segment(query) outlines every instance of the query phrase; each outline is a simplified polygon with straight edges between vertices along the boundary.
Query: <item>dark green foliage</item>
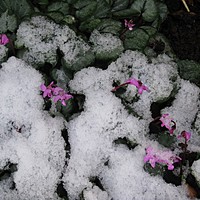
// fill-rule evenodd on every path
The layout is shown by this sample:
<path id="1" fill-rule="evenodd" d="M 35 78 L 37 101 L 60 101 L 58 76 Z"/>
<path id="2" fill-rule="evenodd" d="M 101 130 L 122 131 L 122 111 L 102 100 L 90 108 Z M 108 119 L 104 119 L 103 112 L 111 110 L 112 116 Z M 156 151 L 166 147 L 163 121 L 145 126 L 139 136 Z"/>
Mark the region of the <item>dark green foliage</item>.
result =
<path id="1" fill-rule="evenodd" d="M 144 21 L 151 22 L 152 22 L 157 18 L 158 14 L 158 9 L 156 5 L 155 0 L 135 0 L 131 6 L 132 11 L 133 9 L 133 14 L 138 16 L 141 15 Z"/>
<path id="2" fill-rule="evenodd" d="M 149 163 L 145 163 L 144 166 L 144 170 L 151 175 L 154 176 L 158 175 L 163 176 L 165 171 L 165 167 L 157 163 L 156 164 L 154 169 Z"/>
<path id="3" fill-rule="evenodd" d="M 119 35 L 119 33 L 121 29 L 122 24 L 118 21 L 110 19 L 105 19 L 100 22 L 102 23 L 99 23 L 97 27 L 96 27 L 99 32 L 102 33 L 112 33 L 114 35 Z"/>
<path id="4" fill-rule="evenodd" d="M 19 20 L 20 20 L 25 17 L 28 16 L 30 16 L 33 12 L 33 8 L 30 3 L 29 1 L 25 0 L 0 0 L 0 14 L 1 14 L 7 11 L 8 9 L 8 14 L 11 15 L 13 14 L 16 15 Z"/>
<path id="5" fill-rule="evenodd" d="M 125 50 L 126 49 L 137 50 L 143 50 L 146 46 L 148 42 L 149 38 L 149 36 L 147 32 L 139 28 L 133 31 L 128 31 L 125 36 L 124 43 Z"/>
<path id="6" fill-rule="evenodd" d="M 160 133 L 158 136 L 158 140 L 159 144 L 160 144 L 168 148 L 173 147 L 173 146 L 177 139 L 176 140 L 176 136 L 172 135 L 170 135 L 167 131 L 164 133 Z"/>
<path id="7" fill-rule="evenodd" d="M 179 60 L 177 64 L 178 64 L 178 67 L 179 73 L 181 77 L 182 78 L 186 80 L 188 80 L 200 87 L 200 64 L 194 61 L 190 60 Z"/>
<path id="8" fill-rule="evenodd" d="M 8 14 L 8 10 L 5 11 L 5 12 L 1 14 L 0 18 L 0 22 L 1 26 L 0 33 L 6 33 L 7 31 L 14 32 L 17 27 L 17 20 L 15 15 L 14 14 L 10 15 Z"/>

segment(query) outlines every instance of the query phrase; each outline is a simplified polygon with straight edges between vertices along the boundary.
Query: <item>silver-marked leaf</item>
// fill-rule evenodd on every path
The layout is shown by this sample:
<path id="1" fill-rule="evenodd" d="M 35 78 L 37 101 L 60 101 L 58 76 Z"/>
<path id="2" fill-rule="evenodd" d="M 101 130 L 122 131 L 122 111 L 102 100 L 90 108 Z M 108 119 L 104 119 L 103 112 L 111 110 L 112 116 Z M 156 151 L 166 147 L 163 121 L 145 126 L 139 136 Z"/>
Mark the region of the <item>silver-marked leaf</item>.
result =
<path id="1" fill-rule="evenodd" d="M 133 31 L 129 31 L 125 34 L 124 45 L 125 49 L 138 50 L 143 50 L 146 46 L 148 42 L 149 38 L 149 35 L 143 30 L 138 28 Z"/>
<path id="2" fill-rule="evenodd" d="M 141 14 L 143 19 L 148 22 L 153 22 L 158 16 L 158 9 L 156 5 L 155 0 L 136 0 L 136 2 L 135 0 L 131 6 L 132 11 L 133 9 L 133 14 L 137 15 Z"/>
<path id="3" fill-rule="evenodd" d="M 8 15 L 8 11 L 4 12 L 0 17 L 0 22 L 1 26 L 0 33 L 4 33 L 8 31 L 14 32 L 14 31 L 17 27 L 17 23 L 16 16 L 14 15 Z"/>

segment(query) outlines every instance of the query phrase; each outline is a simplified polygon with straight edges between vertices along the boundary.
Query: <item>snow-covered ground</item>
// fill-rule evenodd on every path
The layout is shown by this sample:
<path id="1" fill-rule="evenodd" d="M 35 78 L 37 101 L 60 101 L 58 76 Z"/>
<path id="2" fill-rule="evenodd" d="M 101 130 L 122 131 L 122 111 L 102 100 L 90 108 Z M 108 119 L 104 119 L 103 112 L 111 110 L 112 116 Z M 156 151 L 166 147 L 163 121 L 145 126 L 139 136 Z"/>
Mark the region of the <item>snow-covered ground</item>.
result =
<path id="1" fill-rule="evenodd" d="M 23 56 L 24 60 L 12 57 L 2 64 L 0 71 L 0 83 L 1 87 L 0 104 L 0 170 L 6 169 L 9 163 L 16 164 L 16 168 L 9 177 L 0 180 L 0 200 L 52 200 L 61 199 L 56 193 L 57 185 L 62 181 L 70 200 L 79 199 L 81 194 L 85 200 L 163 200 L 175 199 L 180 200 L 188 199 L 185 186 L 175 186 L 164 181 L 161 176 L 152 176 L 143 169 L 144 164 L 145 148 L 149 146 L 165 150 L 157 141 L 151 140 L 148 136 L 149 124 L 152 120 L 150 108 L 152 102 L 163 101 L 175 94 L 175 99 L 170 107 L 165 108 L 160 112 L 169 113 L 173 117 L 177 124 L 176 134 L 183 130 L 192 131 L 191 150 L 199 150 L 199 138 L 198 134 L 199 126 L 199 99 L 200 89 L 188 81 L 183 80 L 179 77 L 176 65 L 167 55 L 161 55 L 150 63 L 142 53 L 130 50 L 123 53 L 104 70 L 92 66 L 78 71 L 69 84 L 70 92 L 85 95 L 84 110 L 78 115 L 73 115 L 68 123 L 62 116 L 52 117 L 48 111 L 44 111 L 43 107 L 44 101 L 40 92 L 40 86 L 44 81 L 42 76 L 38 70 L 34 69 L 35 65 L 43 63 L 49 59 L 55 64 L 55 46 L 59 46 L 65 54 L 64 58 L 66 62 L 79 62 L 74 58 L 79 54 L 78 49 L 80 42 L 85 53 L 91 48 L 76 37 L 74 32 L 67 27 L 63 28 L 58 27 L 53 23 L 47 22 L 41 17 L 42 23 L 36 19 L 30 23 L 24 22 L 19 29 L 17 37 L 18 46 L 23 45 L 28 49 Z M 129 84 L 123 96 L 137 115 L 130 114 L 123 104 L 121 99 L 112 92 L 114 82 L 124 83 L 130 76 L 140 80 L 149 87 L 150 92 L 144 91 L 142 95 L 137 94 L 137 88 Z M 65 142 L 61 134 L 65 128 L 68 132 L 70 147 L 70 159 L 66 158 Z M 137 144 L 135 148 L 130 150 L 126 145 L 121 144 L 117 145 L 114 141 L 125 137 Z M 39 29 L 47 32 L 37 38 L 33 31 L 37 23 L 41 23 Z M 99 178 L 104 190 L 93 184 L 91 180 L 94 176 Z M 50 43 L 51 39 L 46 35 L 55 34 L 56 29 L 60 31 L 51 47 Z M 69 56 L 71 46 L 67 41 L 76 46 L 73 56 Z M 199 174 L 199 162 L 195 162 L 194 174 Z M 98 52 L 99 48 L 97 41 L 92 52 Z M 42 37 L 47 37 L 49 41 L 41 44 Z M 138 97 L 135 101 L 130 101 L 137 95 Z M 44 56 L 37 59 L 38 53 Z M 27 37 L 23 34 L 27 31 Z M 108 43 L 108 37 L 104 42 Z M 4 57 L 4 50 L 1 56 Z M 42 52 L 46 48 L 46 52 Z M 33 67 L 28 64 L 33 64 Z"/>

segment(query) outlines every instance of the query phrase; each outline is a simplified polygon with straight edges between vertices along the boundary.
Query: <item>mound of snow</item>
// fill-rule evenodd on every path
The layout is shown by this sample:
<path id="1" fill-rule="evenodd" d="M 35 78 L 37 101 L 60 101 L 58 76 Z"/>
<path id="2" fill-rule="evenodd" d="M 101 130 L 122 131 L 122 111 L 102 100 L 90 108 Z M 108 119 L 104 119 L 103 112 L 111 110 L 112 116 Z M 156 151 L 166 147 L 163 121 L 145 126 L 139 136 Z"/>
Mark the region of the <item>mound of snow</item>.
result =
<path id="1" fill-rule="evenodd" d="M 65 162 L 64 140 L 61 136 L 61 130 L 65 128 L 65 123 L 62 119 L 57 117 L 53 118 L 46 112 L 42 110 L 43 104 L 43 99 L 39 91 L 40 85 L 43 81 L 40 73 L 28 65 L 23 61 L 11 56 L 7 62 L 2 64 L 2 68 L 0 71 L 0 83 L 2 88 L 0 98 L 0 145 L 1 149 L 0 160 L 0 168 L 3 170 L 8 163 L 16 164 L 17 170 L 11 174 L 10 178 L 7 178 L 0 183 L 0 191 L 2 199 L 27 200 L 57 199 L 58 197 L 55 193 Z M 9 186 L 15 183 L 15 189 L 13 190 L 6 188 L 5 185 Z"/>

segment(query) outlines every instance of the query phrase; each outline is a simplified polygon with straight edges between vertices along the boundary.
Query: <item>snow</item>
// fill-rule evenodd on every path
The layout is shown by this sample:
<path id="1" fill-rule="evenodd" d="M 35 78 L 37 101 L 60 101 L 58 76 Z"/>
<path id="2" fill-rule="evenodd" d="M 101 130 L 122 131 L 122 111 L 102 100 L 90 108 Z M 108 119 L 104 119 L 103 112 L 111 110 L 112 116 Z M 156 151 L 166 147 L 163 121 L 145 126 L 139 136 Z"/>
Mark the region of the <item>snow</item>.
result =
<path id="1" fill-rule="evenodd" d="M 162 113 L 169 113 L 171 117 L 172 115 L 177 125 L 177 129 L 176 132 L 180 132 L 179 133 L 185 130 L 186 131 L 191 131 L 191 125 L 194 121 L 195 117 L 197 114 L 199 105 L 199 101 L 200 89 L 195 85 L 185 80 L 181 80 L 180 88 L 171 107 L 166 108 L 162 110 Z"/>
<path id="2" fill-rule="evenodd" d="M 0 181 L 0 199 L 25 200 L 53 200 L 60 199 L 56 193 L 57 184 L 62 181 L 70 200 L 79 199 L 80 195 L 84 196 L 85 200 L 157 200 L 166 200 L 173 199 L 188 200 L 184 186 L 175 186 L 164 181 L 161 176 L 152 176 L 143 169 L 144 163 L 145 148 L 151 146 L 163 150 L 167 150 L 148 138 L 149 124 L 152 120 L 150 109 L 151 103 L 157 101 L 164 101 L 177 92 L 171 106 L 162 110 L 163 113 L 168 113 L 176 120 L 178 130 L 191 131 L 191 126 L 198 114 L 200 89 L 188 81 L 181 80 L 177 71 L 176 65 L 167 55 L 162 55 L 149 62 L 144 55 L 136 51 L 126 51 L 105 70 L 92 67 L 85 68 L 77 72 L 69 83 L 69 87 L 71 92 L 85 95 L 84 110 L 78 115 L 73 116 L 69 122 L 58 116 L 52 118 L 48 112 L 43 110 L 44 101 L 40 93 L 40 84 L 44 82 L 41 74 L 22 60 L 12 57 L 1 66 L 0 73 L 1 94 L 0 99 L 0 151 L 0 169 L 4 168 L 9 162 L 16 165 L 17 170 L 12 172 L 10 176 Z M 18 42 L 27 46 L 29 54 L 34 56 L 42 52 L 47 59 L 55 53 L 47 44 L 41 45 L 41 49 L 36 48 L 35 42 L 41 42 L 42 37 L 47 37 L 50 33 L 55 34 L 55 24 L 42 17 L 34 17 L 31 22 L 23 22 L 18 31 Z M 120 98 L 111 92 L 114 80 L 124 83 L 130 76 L 140 80 L 150 89 L 150 92 L 145 91 L 135 101 L 131 101 L 137 93 L 135 86 L 129 85 L 123 97 L 127 100 L 129 104 L 140 117 L 128 113 Z M 75 38 L 74 32 L 65 26 L 56 37 L 57 43 L 61 43 L 68 38 L 68 34 Z M 67 127 L 70 146 L 70 159 L 66 160 L 65 142 L 61 135 L 61 131 Z M 24 29 L 32 33 L 32 37 L 36 37 L 36 23 L 43 31 L 36 41 L 34 38 L 22 39 L 25 33 Z M 125 144 L 116 144 L 115 141 L 120 138 L 126 138 L 138 146 L 130 150 Z M 98 177 L 104 190 L 100 188 L 91 181 L 91 177 Z M 56 72 L 60 79 L 59 84 L 64 84 L 64 74 Z M 193 170 L 199 172 L 199 166 L 194 165 Z M 37 56 L 32 61 L 44 62 L 43 58 L 36 60 Z M 15 190 L 11 188 L 15 182 Z M 87 45 L 82 48 L 87 51 Z M 43 47 L 48 48 L 43 53 Z M 61 31 L 65 30 L 66 34 Z"/>
<path id="3" fill-rule="evenodd" d="M 84 190 L 83 195 L 84 199 L 87 200 L 111 200 L 111 199 L 105 191 L 100 190 L 97 186 L 94 186 L 90 189 L 88 189 Z"/>
<path id="4" fill-rule="evenodd" d="M 178 83 L 174 83 L 170 78 L 177 76 L 177 72 L 173 62 L 172 65 L 164 63 L 162 65 L 158 60 L 153 63 L 148 63 L 145 57 L 139 52 L 126 51 L 124 54 L 109 66 L 107 70 L 103 70 L 92 67 L 82 70 L 76 73 L 74 78 L 70 83 L 70 87 L 73 92 L 82 93 L 87 97 L 84 106 L 84 111 L 77 117 L 68 123 L 69 140 L 71 147 L 70 159 L 63 177 L 64 187 L 68 192 L 70 200 L 77 199 L 84 189 L 89 190 L 93 186 L 90 181 L 90 177 L 99 177 L 109 196 L 116 200 L 139 199 L 169 199 L 172 197 L 178 199 L 187 199 L 186 195 L 183 189 L 164 182 L 161 177 L 152 177 L 143 170 L 145 150 L 146 146 L 158 146 L 157 142 L 151 141 L 145 136 L 148 130 L 149 119 L 146 119 L 150 111 L 150 103 L 157 99 L 169 97 L 173 89 L 173 84 L 178 84 L 180 79 L 176 78 Z M 128 74 L 134 74 L 134 78 L 140 78 L 140 80 L 150 88 L 151 92 L 142 94 L 139 98 L 140 103 L 134 103 L 134 108 L 139 108 L 141 112 L 148 113 L 141 119 L 130 115 L 122 104 L 120 99 L 111 92 L 113 80 L 119 80 L 122 82 L 129 78 Z M 130 150 L 124 145 L 115 145 L 114 141 L 119 138 L 125 137 L 132 141 L 135 141 L 138 145 L 134 150 Z M 130 96 L 132 90 L 136 88 L 129 86 L 127 96 Z M 192 90 L 195 95 L 198 95 L 196 90 Z M 161 70 L 165 70 L 163 74 Z"/>
<path id="5" fill-rule="evenodd" d="M 61 130 L 65 128 L 65 123 L 63 119 L 57 117 L 53 118 L 46 112 L 42 111 L 43 105 L 43 100 L 40 94 L 39 89 L 40 84 L 43 82 L 42 77 L 39 72 L 29 66 L 23 61 L 12 56 L 7 62 L 2 64 L 2 68 L 0 71 L 0 82 L 2 89 L 0 99 L 0 117 L 1 121 L 0 132 L 0 145 L 1 147 L 0 162 L 1 169 L 9 162 L 17 164 L 17 171 L 11 174 L 11 178 L 3 180 L 6 183 L 0 185 L 1 196 L 5 199 L 36 199 L 40 200 L 45 199 L 59 199 L 55 193 L 56 187 L 59 181 L 65 161 L 64 141 L 61 135 Z M 4 189 L 4 184 L 9 185 L 12 179 L 16 185 L 16 190 Z"/>
<path id="6" fill-rule="evenodd" d="M 91 34 L 89 41 L 93 44 L 93 51 L 95 52 L 96 56 L 97 59 L 102 60 L 107 60 L 115 58 L 121 54 L 124 48 L 123 47 L 122 41 L 117 37 L 113 35 L 110 33 L 101 33 L 97 30 L 94 30 Z"/>
<path id="7" fill-rule="evenodd" d="M 34 66 L 37 67 L 47 62 L 55 65 L 57 61 L 57 56 L 56 52 L 59 48 L 64 54 L 64 60 L 66 65 L 74 65 L 88 53 L 88 51 L 90 55 L 90 46 L 80 38 L 76 36 L 75 32 L 67 26 L 61 26 L 57 24 L 43 16 L 36 16 L 32 17 L 30 21 L 25 21 L 21 23 L 17 32 L 17 39 L 15 44 L 19 48 L 25 47 L 26 51 L 22 53 L 22 59 Z M 88 62 L 93 60 L 92 53 L 91 58 Z"/>
<path id="8" fill-rule="evenodd" d="M 199 185 L 200 185 L 200 160 L 197 160 L 196 162 L 195 160 L 191 168 L 192 169 L 192 173 L 195 177 Z"/>

